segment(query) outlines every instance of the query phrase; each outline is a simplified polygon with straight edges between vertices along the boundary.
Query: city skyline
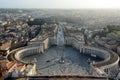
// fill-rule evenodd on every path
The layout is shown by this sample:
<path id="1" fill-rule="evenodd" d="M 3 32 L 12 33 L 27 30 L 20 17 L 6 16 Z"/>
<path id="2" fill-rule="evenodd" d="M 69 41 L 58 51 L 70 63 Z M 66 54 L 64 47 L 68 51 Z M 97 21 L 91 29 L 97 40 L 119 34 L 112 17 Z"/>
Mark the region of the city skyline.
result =
<path id="1" fill-rule="evenodd" d="M 89 9 L 94 8 L 92 9 L 97 8 L 104 8 L 102 9 L 106 8 L 104 9 L 109 8 L 116 9 L 120 9 L 120 4 L 119 6 L 120 1 L 118 0 L 9 0 L 11 1 L 5 0 L 1 0 L 0 3 L 0 8 L 43 8 L 58 9 L 79 9 L 84 8 L 82 9 L 87 8 L 87 9 L 91 8 Z"/>

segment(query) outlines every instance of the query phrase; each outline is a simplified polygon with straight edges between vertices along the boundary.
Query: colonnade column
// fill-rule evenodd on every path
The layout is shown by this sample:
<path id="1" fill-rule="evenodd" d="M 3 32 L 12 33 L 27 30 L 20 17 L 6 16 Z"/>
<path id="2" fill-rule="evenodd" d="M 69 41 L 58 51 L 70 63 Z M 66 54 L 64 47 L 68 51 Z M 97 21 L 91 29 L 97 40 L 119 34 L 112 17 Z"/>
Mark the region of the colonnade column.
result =
<path id="1" fill-rule="evenodd" d="M 83 45 L 82 49 L 83 55 L 85 53 L 85 49 Z"/>
<path id="2" fill-rule="evenodd" d="M 82 52 L 82 45 L 81 44 L 79 45 L 80 53 Z"/>

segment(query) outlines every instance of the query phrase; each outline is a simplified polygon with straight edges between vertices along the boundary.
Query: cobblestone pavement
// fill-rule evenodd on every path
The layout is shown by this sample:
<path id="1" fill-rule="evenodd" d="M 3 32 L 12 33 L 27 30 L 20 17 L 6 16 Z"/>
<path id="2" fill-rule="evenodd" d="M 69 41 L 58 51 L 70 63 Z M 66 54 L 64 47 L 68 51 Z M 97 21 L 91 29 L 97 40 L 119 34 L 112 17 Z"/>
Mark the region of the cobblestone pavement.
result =
<path id="1" fill-rule="evenodd" d="M 65 57 L 65 63 L 59 63 L 60 55 L 60 53 L 57 53 L 57 46 L 55 46 L 50 48 L 46 51 L 44 52 L 46 53 L 34 55 L 27 57 L 26 57 L 22 60 L 28 60 L 36 58 L 37 60 L 37 69 L 38 75 L 89 75 L 89 69 L 90 67 L 88 62 L 86 61 L 90 58 L 91 60 L 100 61 L 100 59 L 96 58 L 98 59 L 88 56 L 89 55 L 84 55 L 75 49 L 71 47 L 65 47 L 64 55 Z"/>

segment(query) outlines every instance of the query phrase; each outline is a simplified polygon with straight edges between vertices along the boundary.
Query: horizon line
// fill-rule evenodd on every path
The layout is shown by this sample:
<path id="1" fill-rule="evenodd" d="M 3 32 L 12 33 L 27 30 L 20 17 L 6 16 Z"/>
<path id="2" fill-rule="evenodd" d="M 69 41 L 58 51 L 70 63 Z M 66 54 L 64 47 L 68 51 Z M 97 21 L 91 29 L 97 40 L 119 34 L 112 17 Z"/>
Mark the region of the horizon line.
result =
<path id="1" fill-rule="evenodd" d="M 120 10 L 120 8 L 14 8 L 10 7 L 12 8 L 9 8 L 5 7 L 7 8 L 3 7 L 5 8 L 0 8 L 1 9 L 56 9 L 60 10 L 58 9 L 65 10 L 71 10 L 69 9 L 78 10 L 82 9 L 80 10 L 87 9 L 85 10 L 89 9 L 88 10 L 92 9 L 96 10 L 94 9 L 98 10 L 96 9 L 106 9 L 104 10 L 109 9 Z"/>

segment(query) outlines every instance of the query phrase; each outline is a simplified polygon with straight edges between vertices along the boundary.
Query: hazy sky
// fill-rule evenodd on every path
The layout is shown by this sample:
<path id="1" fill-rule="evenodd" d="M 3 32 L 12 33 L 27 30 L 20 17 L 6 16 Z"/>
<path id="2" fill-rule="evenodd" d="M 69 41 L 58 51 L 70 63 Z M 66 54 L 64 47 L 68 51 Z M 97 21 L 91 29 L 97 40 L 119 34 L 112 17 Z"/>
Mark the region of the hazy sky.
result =
<path id="1" fill-rule="evenodd" d="M 77 9 L 82 8 L 119 8 L 120 10 L 120 0 L 0 0 L 0 8 L 64 8 L 62 9 L 66 8 L 64 9 L 69 8 L 73 8 Z"/>

